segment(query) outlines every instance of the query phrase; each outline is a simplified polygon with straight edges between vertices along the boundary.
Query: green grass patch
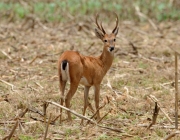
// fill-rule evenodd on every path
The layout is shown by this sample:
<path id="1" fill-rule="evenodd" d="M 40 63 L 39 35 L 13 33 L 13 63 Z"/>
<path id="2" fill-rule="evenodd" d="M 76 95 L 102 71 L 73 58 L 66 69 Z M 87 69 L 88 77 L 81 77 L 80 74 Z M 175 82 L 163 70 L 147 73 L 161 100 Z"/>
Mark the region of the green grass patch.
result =
<path id="1" fill-rule="evenodd" d="M 46 1 L 37 1 L 35 2 L 29 1 L 22 3 L 17 2 L 19 1 L 9 2 L 1 1 L 0 4 L 0 12 L 4 13 L 5 17 L 10 16 L 12 12 L 14 14 L 13 17 L 15 19 L 21 19 L 25 17 L 30 14 L 34 14 L 41 18 L 42 20 L 51 21 L 61 21 L 68 20 L 69 18 L 68 14 L 73 16 L 76 17 L 80 17 L 89 15 L 93 15 L 94 16 L 97 12 L 104 11 L 108 12 L 109 13 L 115 11 L 119 16 L 121 20 L 127 19 L 130 20 L 146 21 L 146 19 L 140 18 L 138 17 L 136 13 L 135 6 L 139 7 L 141 12 L 149 17 L 158 21 L 171 20 L 179 20 L 180 18 L 180 9 L 179 9 L 177 4 L 173 3 L 168 0 L 159 0 L 161 1 L 155 0 L 150 1 L 138 0 L 134 0 L 133 2 L 130 0 L 115 0 L 109 3 L 107 0 L 98 1 L 94 0 L 90 0 L 86 1 L 82 0 L 63 0 L 61 1 L 57 0 L 53 0 L 50 2 Z"/>
<path id="2" fill-rule="evenodd" d="M 20 135 L 19 138 L 21 140 L 35 140 L 32 136 L 22 135 Z"/>

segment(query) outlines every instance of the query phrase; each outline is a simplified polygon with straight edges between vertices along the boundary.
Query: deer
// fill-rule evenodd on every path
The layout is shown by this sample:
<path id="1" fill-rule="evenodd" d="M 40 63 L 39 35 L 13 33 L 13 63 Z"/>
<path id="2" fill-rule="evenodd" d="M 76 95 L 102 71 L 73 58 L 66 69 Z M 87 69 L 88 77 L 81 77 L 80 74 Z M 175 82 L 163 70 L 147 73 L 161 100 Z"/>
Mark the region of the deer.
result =
<path id="1" fill-rule="evenodd" d="M 103 43 L 104 44 L 102 53 L 98 56 L 85 56 L 77 51 L 69 50 L 63 52 L 58 61 L 58 69 L 59 81 L 60 95 L 61 93 L 60 103 L 63 107 L 63 105 L 65 101 L 65 107 L 70 108 L 70 102 L 76 91 L 79 85 L 80 84 L 84 85 L 84 102 L 83 115 L 85 115 L 86 110 L 89 105 L 88 96 L 90 87 L 94 87 L 94 94 L 95 94 L 94 98 L 96 111 L 97 111 L 96 118 L 98 121 L 100 118 L 99 106 L 100 90 L 100 85 L 103 79 L 107 72 L 110 68 L 113 62 L 116 39 L 117 34 L 119 29 L 118 24 L 118 17 L 116 13 L 115 12 L 116 20 L 116 24 L 114 28 L 110 34 L 107 34 L 102 25 L 102 21 L 99 25 L 98 20 L 99 14 L 96 15 L 95 19 L 95 23 L 97 27 L 95 29 L 95 33 L 96 37 L 100 39 Z M 69 81 L 70 85 L 70 87 L 66 95 L 64 94 L 67 81 Z M 71 115 L 69 111 L 67 111 L 68 121 L 72 122 L 72 119 Z M 62 108 L 60 110 L 60 124 L 62 121 Z M 83 118 L 81 122 L 82 124 L 83 122 Z"/>

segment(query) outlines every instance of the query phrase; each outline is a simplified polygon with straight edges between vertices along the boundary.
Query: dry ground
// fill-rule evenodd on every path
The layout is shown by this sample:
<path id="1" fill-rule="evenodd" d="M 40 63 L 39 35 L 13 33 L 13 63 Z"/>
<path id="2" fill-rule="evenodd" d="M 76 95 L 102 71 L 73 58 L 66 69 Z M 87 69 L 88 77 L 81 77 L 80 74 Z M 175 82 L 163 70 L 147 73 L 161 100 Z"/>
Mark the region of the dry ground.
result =
<path id="1" fill-rule="evenodd" d="M 111 68 L 102 83 L 100 100 L 101 105 L 109 99 L 109 103 L 107 103 L 105 107 L 100 110 L 102 116 L 106 114 L 110 109 L 111 111 L 99 124 L 121 130 L 121 132 L 105 129 L 92 124 L 85 126 L 80 126 L 80 119 L 74 115 L 72 125 L 65 121 L 60 126 L 58 120 L 53 124 L 49 126 L 47 138 L 52 139 L 95 139 L 99 140 L 110 139 L 116 140 L 121 139 L 125 140 L 128 139 L 136 140 L 141 139 L 151 139 L 153 140 L 162 139 L 175 130 L 174 127 L 160 109 L 156 124 L 147 131 L 147 127 L 152 121 L 153 110 L 155 103 L 148 97 L 155 96 L 163 109 L 174 122 L 174 54 L 168 47 L 178 40 L 180 40 L 180 26 L 179 22 L 166 22 L 158 24 L 159 30 L 155 29 L 149 23 L 139 24 L 128 21 L 124 21 L 119 24 L 120 28 L 117 40 L 116 51 L 114 62 Z M 25 21 L 16 23 L 10 23 L 2 22 L 0 26 L 0 120 L 0 139 L 10 134 L 15 124 L 18 114 L 28 107 L 30 109 L 21 120 L 13 135 L 13 139 L 43 139 L 46 127 L 43 122 L 43 117 L 39 114 L 42 114 L 44 101 L 50 101 L 59 102 L 59 92 L 57 72 L 57 62 L 58 58 L 63 51 L 71 49 L 77 50 L 85 55 L 99 55 L 102 49 L 102 42 L 95 37 L 93 32 L 94 26 L 90 20 L 82 20 L 81 22 L 73 21 L 66 24 L 58 24 L 42 23 L 38 20 L 33 24 L 30 19 Z M 80 85 L 72 101 L 71 109 L 82 115 L 83 101 L 83 87 Z M 51 120 L 56 118 L 60 109 L 50 104 L 47 109 L 47 115 L 52 114 Z M 90 102 L 94 107 L 93 94 L 92 89 L 90 92 Z M 114 25 L 104 26 L 110 32 Z M 87 110 L 87 118 L 93 115 L 90 110 Z M 178 135 L 173 138 L 178 140 Z"/>

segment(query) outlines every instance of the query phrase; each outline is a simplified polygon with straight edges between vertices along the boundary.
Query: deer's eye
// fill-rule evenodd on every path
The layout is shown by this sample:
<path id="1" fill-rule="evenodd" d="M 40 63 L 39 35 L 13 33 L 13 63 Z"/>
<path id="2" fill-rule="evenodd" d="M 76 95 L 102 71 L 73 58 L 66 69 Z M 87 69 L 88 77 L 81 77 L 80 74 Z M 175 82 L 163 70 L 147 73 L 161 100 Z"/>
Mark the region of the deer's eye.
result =
<path id="1" fill-rule="evenodd" d="M 107 42 L 107 40 L 104 40 L 104 42 Z"/>
<path id="2" fill-rule="evenodd" d="M 116 40 L 117 39 L 114 39 L 114 43 Z"/>

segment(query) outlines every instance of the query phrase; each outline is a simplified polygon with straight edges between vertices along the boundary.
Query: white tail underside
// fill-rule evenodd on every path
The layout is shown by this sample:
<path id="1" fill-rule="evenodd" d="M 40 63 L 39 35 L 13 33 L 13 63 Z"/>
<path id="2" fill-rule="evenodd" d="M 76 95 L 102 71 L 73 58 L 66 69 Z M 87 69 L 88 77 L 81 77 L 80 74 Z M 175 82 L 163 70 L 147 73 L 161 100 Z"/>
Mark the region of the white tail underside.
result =
<path id="1" fill-rule="evenodd" d="M 62 63 L 61 64 L 61 68 L 62 80 L 64 81 L 68 81 L 69 80 L 70 82 L 69 69 L 69 63 L 67 63 L 67 65 L 65 69 L 66 70 L 63 70 Z"/>

